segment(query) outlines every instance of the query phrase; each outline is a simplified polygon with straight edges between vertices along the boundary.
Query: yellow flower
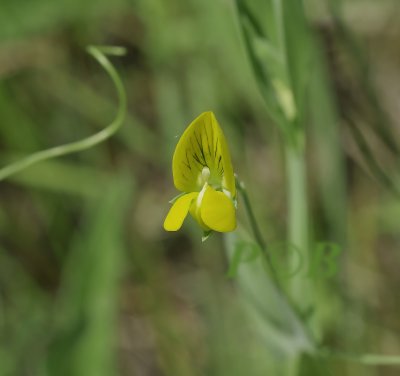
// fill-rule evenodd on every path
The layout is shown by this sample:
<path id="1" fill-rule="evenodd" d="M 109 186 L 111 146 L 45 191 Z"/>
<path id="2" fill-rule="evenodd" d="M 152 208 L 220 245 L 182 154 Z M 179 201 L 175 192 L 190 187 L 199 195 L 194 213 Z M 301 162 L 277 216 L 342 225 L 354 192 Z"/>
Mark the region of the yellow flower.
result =
<path id="1" fill-rule="evenodd" d="M 225 232 L 233 231 L 236 227 L 236 195 L 235 180 L 229 151 L 222 131 L 213 112 L 204 112 L 191 123 L 180 138 L 175 150 L 172 164 L 174 184 L 177 189 L 183 193 L 176 198 L 164 222 L 164 229 L 168 231 L 176 231 L 180 229 L 189 211 L 206 233 L 212 231 Z"/>

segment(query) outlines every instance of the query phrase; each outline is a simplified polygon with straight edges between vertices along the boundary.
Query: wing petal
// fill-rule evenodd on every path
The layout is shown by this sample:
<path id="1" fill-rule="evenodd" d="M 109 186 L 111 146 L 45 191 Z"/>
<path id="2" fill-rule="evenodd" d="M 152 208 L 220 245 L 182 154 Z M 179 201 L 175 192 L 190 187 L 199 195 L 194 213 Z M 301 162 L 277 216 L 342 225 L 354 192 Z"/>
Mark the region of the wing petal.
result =
<path id="1" fill-rule="evenodd" d="M 164 222 L 164 229 L 167 231 L 176 231 L 180 229 L 189 211 L 192 201 L 195 200 L 198 195 L 197 191 L 192 193 L 186 194 L 178 198 L 174 203 L 171 208 Z"/>

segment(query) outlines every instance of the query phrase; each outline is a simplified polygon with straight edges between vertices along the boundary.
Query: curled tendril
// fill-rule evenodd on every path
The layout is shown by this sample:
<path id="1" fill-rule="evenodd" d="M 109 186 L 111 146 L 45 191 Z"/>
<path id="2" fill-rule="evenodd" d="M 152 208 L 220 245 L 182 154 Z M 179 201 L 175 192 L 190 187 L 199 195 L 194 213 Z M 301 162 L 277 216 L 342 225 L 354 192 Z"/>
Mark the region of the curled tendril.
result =
<path id="1" fill-rule="evenodd" d="M 65 144 L 36 152 L 29 155 L 0 169 L 0 181 L 5 179 L 39 162 L 61 156 L 84 150 L 92 147 L 104 141 L 117 132 L 122 125 L 125 118 L 126 110 L 126 97 L 125 90 L 119 75 L 114 67 L 109 60 L 106 55 L 120 56 L 125 54 L 125 49 L 121 47 L 107 46 L 89 46 L 86 51 L 95 58 L 99 64 L 103 67 L 110 77 L 115 87 L 118 98 L 118 106 L 115 118 L 108 126 L 97 133 L 93 135 L 75 142 Z"/>

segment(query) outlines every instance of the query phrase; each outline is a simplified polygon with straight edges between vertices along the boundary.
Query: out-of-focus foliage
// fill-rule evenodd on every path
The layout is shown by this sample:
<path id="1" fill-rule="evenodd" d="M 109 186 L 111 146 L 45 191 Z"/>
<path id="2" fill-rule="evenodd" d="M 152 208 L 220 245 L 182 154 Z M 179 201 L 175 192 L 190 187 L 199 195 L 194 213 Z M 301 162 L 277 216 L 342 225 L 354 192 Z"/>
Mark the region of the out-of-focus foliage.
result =
<path id="1" fill-rule="evenodd" d="M 262 232 L 268 243 L 286 240 L 286 186 L 281 137 L 260 94 L 247 57 L 233 1 L 224 0 L 182 1 L 133 0 L 99 1 L 4 0 L 0 5 L 0 161 L 2 166 L 32 152 L 79 139 L 94 133 L 111 122 L 117 103 L 108 77 L 84 51 L 88 44 L 125 45 L 129 54 L 112 60 L 121 75 L 128 94 L 128 115 L 122 130 L 110 140 L 90 150 L 38 164 L 0 184 L 0 375 L 171 375 L 175 376 L 206 375 L 398 375 L 399 367 L 366 366 L 342 358 L 321 360 L 306 356 L 297 363 L 285 363 L 282 354 L 304 347 L 302 332 L 261 276 L 241 266 L 241 280 L 226 278 L 230 253 L 225 252 L 236 236 L 248 238 L 247 219 L 239 200 L 239 232 L 225 241 L 217 234 L 203 244 L 196 223 L 188 221 L 180 233 L 165 233 L 161 226 L 174 193 L 170 160 L 179 136 L 192 119 L 205 110 L 215 111 L 229 144 L 235 169 L 248 188 Z M 320 64 L 304 72 L 303 62 L 292 61 L 299 76 L 310 74 L 310 116 L 306 121 L 306 148 L 310 209 L 310 231 L 315 241 L 335 241 L 343 247 L 336 277 L 313 279 L 315 304 L 308 317 L 323 345 L 353 353 L 400 354 L 400 331 L 398 291 L 400 258 L 398 141 L 399 133 L 399 8 L 397 0 L 347 0 L 340 2 L 306 0 L 305 7 Z M 252 12 L 262 18 L 276 20 L 268 10 L 269 0 L 256 0 Z M 259 292 L 250 305 L 243 295 L 247 285 Z M 289 48 L 300 48 L 293 39 Z"/>

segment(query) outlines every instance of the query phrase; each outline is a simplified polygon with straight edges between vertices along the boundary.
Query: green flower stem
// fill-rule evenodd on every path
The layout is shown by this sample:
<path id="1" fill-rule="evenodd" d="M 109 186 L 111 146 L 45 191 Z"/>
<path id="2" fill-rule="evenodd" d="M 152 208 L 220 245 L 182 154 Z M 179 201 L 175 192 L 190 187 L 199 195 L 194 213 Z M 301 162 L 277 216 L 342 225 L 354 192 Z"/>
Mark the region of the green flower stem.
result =
<path id="1" fill-rule="evenodd" d="M 89 46 L 86 51 L 93 56 L 109 75 L 116 89 L 118 98 L 118 107 L 116 115 L 113 121 L 106 128 L 95 134 L 84 139 L 37 152 L 6 166 L 0 170 L 0 181 L 1 181 L 41 161 L 80 151 L 90 148 L 102 142 L 112 136 L 122 125 L 125 117 L 127 104 L 125 91 L 121 80 L 117 72 L 106 56 L 106 54 L 119 56 L 125 53 L 124 49 L 120 47 L 110 47 L 106 46 L 102 47 Z"/>
<path id="2" fill-rule="evenodd" d="M 263 253 L 266 260 L 271 273 L 271 275 L 276 285 L 279 286 L 279 280 L 277 276 L 270 256 L 267 250 L 267 246 L 265 241 L 260 230 L 253 210 L 250 201 L 245 184 L 236 177 L 236 186 L 242 197 L 243 201 L 250 223 L 251 228 L 256 242 Z"/>
<path id="3" fill-rule="evenodd" d="M 256 219 L 251 205 L 245 185 L 241 180 L 240 182 L 236 176 L 236 185 L 238 190 L 242 196 L 246 211 L 248 215 L 251 227 L 256 241 L 260 248 L 261 248 L 264 252 L 266 248 L 266 244 L 263 238 Z"/>

